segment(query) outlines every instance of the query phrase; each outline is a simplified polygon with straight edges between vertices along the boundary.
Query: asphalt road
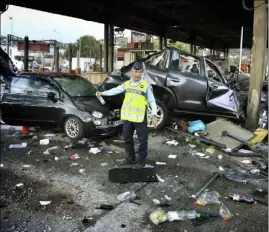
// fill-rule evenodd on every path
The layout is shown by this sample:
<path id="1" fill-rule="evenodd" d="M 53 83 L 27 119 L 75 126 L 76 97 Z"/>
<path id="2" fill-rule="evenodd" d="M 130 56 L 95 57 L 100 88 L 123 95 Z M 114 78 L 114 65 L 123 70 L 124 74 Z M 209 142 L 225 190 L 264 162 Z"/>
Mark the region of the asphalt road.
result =
<path id="1" fill-rule="evenodd" d="M 157 208 L 151 199 L 165 200 L 165 195 L 171 197 L 170 206 L 164 209 L 169 211 L 194 209 L 206 212 L 218 212 L 221 205 L 199 206 L 194 205 L 194 200 L 187 197 L 196 192 L 200 187 L 218 168 L 215 162 L 222 166 L 228 163 L 225 159 L 219 160 L 215 157 L 220 153 L 211 156 L 213 161 L 201 159 L 190 154 L 188 145 L 182 137 L 177 147 L 171 147 L 165 144 L 166 137 L 161 133 L 151 135 L 149 141 L 149 157 L 148 164 L 155 165 L 156 161 L 167 163 L 162 166 L 156 166 L 157 172 L 164 182 L 149 183 L 137 193 L 140 205 L 129 202 L 122 203 L 116 198 L 120 193 L 141 188 L 145 183 L 127 183 L 123 184 L 108 182 L 108 169 L 120 166 L 116 160 L 124 157 L 124 151 L 121 143 L 113 142 L 117 138 L 95 141 L 88 140 L 83 144 L 75 144 L 70 148 L 63 148 L 70 144 L 69 140 L 60 134 L 50 139 L 50 144 L 41 146 L 38 141 L 46 132 L 40 132 L 38 139 L 30 144 L 31 138 L 24 138 L 10 130 L 1 130 L 1 203 L 1 231 L 56 232 L 77 232 L 81 231 L 94 232 L 132 232 L 136 231 L 151 232 L 167 231 L 208 232 L 220 231 L 225 232 L 263 232 L 268 231 L 268 210 L 267 205 L 258 204 L 252 205 L 234 202 L 227 198 L 228 193 L 237 193 L 251 196 L 256 185 L 267 185 L 263 181 L 247 184 L 233 182 L 221 177 L 212 184 L 209 189 L 220 193 L 221 199 L 233 214 L 232 218 L 226 222 L 221 218 L 195 226 L 192 220 L 167 222 L 158 225 L 154 225 L 149 218 L 150 213 Z M 9 144 L 21 143 L 28 142 L 27 148 L 15 149 L 9 149 Z M 114 205 L 115 209 L 111 211 L 95 209 L 102 204 Z M 103 150 L 97 154 L 89 154 L 90 147 L 99 147 Z M 80 157 L 77 161 L 72 161 L 68 158 L 76 152 Z M 46 149 L 55 146 L 60 147 L 47 154 L 42 154 Z M 52 201 L 48 206 L 42 206 L 39 201 Z M 177 155 L 176 159 L 167 158 L 169 154 Z M 85 169 L 85 173 L 80 173 L 79 169 Z M 22 186 L 16 187 L 21 182 Z M 87 220 L 82 221 L 86 216 Z"/>

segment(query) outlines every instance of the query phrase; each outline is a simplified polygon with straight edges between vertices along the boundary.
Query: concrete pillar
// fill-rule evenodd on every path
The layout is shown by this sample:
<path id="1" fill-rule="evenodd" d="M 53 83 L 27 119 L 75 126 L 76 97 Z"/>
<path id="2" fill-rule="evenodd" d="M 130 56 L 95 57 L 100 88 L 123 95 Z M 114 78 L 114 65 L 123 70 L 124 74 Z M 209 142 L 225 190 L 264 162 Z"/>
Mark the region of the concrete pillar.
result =
<path id="1" fill-rule="evenodd" d="M 101 43 L 100 45 L 99 57 L 100 59 L 100 72 L 102 72 L 102 64 L 103 54 L 102 56 L 103 48 Z"/>
<path id="2" fill-rule="evenodd" d="M 246 128 L 252 131 L 256 129 L 258 124 L 259 112 L 262 83 L 264 76 L 265 55 L 266 47 L 266 40 L 267 18 L 267 5 L 265 0 L 261 1 L 254 0 L 254 11 L 253 34 L 252 57 L 252 66 L 250 74 L 249 92 L 247 113 Z"/>
<path id="3" fill-rule="evenodd" d="M 104 72 L 108 72 L 108 33 L 109 27 L 108 23 L 105 23 L 104 28 Z"/>
<path id="4" fill-rule="evenodd" d="M 26 71 L 28 71 L 29 55 L 29 40 L 28 36 L 25 36 L 24 41 L 24 71 L 28 72 Z"/>
<path id="5" fill-rule="evenodd" d="M 166 34 L 163 39 L 164 39 L 164 48 L 167 47 L 167 39 Z"/>
<path id="6" fill-rule="evenodd" d="M 59 72 L 59 47 L 56 46 L 55 53 L 54 51 L 55 59 L 54 57 L 55 63 L 55 72 Z"/>
<path id="7" fill-rule="evenodd" d="M 72 73 L 72 46 L 73 45 L 69 44 L 69 49 L 68 47 L 69 51 L 69 58 L 68 56 L 69 60 L 69 73 Z"/>
<path id="8" fill-rule="evenodd" d="M 163 37 L 161 35 L 159 38 L 159 49 L 162 50 L 163 50 Z"/>
<path id="9" fill-rule="evenodd" d="M 114 68 L 114 27 L 113 25 L 109 25 L 109 35 L 108 52 L 108 72 L 112 72 Z"/>

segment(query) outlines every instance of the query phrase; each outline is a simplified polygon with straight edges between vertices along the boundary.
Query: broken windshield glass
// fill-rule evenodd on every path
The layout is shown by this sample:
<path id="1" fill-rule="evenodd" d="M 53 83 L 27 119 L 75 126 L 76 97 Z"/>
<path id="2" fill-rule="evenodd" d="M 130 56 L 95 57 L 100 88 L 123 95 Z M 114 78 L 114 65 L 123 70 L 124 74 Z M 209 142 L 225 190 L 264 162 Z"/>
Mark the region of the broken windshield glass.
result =
<path id="1" fill-rule="evenodd" d="M 56 82 L 61 86 L 64 91 L 68 93 L 71 97 L 89 97 L 95 95 L 96 91 L 95 87 L 93 86 L 91 82 L 84 78 L 76 76 L 66 76 L 62 77 L 55 77 L 54 80 Z"/>

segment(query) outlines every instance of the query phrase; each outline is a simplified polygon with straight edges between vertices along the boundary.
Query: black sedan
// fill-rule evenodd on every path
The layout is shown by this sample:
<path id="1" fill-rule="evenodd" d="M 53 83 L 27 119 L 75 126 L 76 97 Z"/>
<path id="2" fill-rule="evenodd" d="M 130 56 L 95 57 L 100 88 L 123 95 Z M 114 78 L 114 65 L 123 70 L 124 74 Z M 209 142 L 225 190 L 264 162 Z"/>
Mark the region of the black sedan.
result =
<path id="1" fill-rule="evenodd" d="M 63 128 L 67 136 L 71 139 L 78 140 L 85 136 L 107 136 L 115 134 L 121 129 L 122 122 L 117 111 L 114 112 L 109 110 L 106 105 L 101 104 L 95 95 L 96 90 L 90 81 L 78 75 L 63 73 L 23 73 L 18 76 L 13 76 L 6 78 L 5 86 L 2 89 L 0 106 L 2 114 L 2 120 L 7 124 L 12 125 L 35 126 L 33 127 Z"/>

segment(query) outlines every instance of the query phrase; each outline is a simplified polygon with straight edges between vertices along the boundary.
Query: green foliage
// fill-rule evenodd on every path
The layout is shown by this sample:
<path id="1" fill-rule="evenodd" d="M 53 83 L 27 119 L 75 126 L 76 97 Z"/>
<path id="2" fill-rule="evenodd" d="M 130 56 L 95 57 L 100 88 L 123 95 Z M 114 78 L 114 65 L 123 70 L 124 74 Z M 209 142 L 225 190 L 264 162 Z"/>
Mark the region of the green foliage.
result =
<path id="1" fill-rule="evenodd" d="M 69 48 L 71 45 L 72 56 L 70 57 L 76 57 L 77 55 L 77 44 L 75 43 L 70 43 L 64 53 L 64 56 L 67 60 L 69 57 Z"/>

